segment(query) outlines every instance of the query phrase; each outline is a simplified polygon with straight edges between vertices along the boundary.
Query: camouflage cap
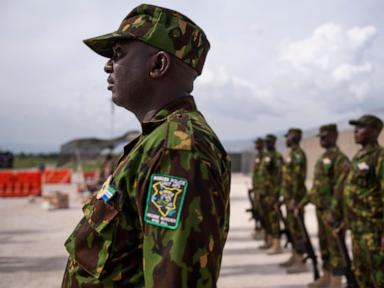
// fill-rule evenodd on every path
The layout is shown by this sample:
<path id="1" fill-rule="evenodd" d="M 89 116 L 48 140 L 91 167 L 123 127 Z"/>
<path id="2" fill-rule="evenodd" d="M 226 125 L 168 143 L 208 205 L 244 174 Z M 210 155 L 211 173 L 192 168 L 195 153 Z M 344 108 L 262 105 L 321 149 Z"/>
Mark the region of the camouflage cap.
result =
<path id="1" fill-rule="evenodd" d="M 265 139 L 271 141 L 276 141 L 277 137 L 275 135 L 271 134 L 267 134 Z"/>
<path id="2" fill-rule="evenodd" d="M 373 115 L 364 115 L 359 118 L 360 119 L 354 120 L 350 120 L 348 124 L 355 125 L 367 126 L 380 130 L 383 128 L 383 124 L 382 120 L 377 117 Z"/>
<path id="3" fill-rule="evenodd" d="M 302 136 L 302 130 L 298 128 L 290 128 L 286 134 L 283 136 L 287 137 L 289 136 L 287 135 L 294 134 L 300 137 Z"/>
<path id="4" fill-rule="evenodd" d="M 336 124 L 326 124 L 328 125 L 324 125 L 319 128 L 319 133 L 315 136 L 318 136 L 319 137 L 328 135 L 330 133 L 336 133 L 338 132 Z"/>
<path id="5" fill-rule="evenodd" d="M 124 18 L 117 31 L 96 37 L 84 40 L 84 43 L 101 56 L 112 58 L 113 54 L 112 48 L 118 40 L 127 39 L 135 39 L 167 52 L 173 55 L 191 67 L 199 74 L 201 74 L 210 45 L 203 30 L 187 17 L 178 12 L 168 9 L 152 5 L 142 4 L 135 8 Z"/>
<path id="6" fill-rule="evenodd" d="M 254 143 L 258 144 L 259 143 L 264 143 L 264 139 L 263 139 L 259 137 L 255 139 L 254 142 Z"/>

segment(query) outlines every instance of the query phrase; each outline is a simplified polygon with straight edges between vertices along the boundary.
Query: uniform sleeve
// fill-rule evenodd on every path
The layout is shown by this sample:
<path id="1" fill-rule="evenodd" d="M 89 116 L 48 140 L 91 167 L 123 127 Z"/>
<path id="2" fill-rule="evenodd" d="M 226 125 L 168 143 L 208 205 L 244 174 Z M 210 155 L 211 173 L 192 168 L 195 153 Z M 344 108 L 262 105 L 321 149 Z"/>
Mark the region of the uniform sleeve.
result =
<path id="1" fill-rule="evenodd" d="M 340 221 L 343 219 L 344 203 L 343 199 L 344 191 L 344 185 L 350 169 L 350 162 L 347 157 L 343 155 L 343 156 L 337 158 L 334 168 L 334 179 L 335 183 L 334 186 L 334 190 L 330 208 L 332 215 L 336 221 Z"/>
<path id="2" fill-rule="evenodd" d="M 253 164 L 252 173 L 252 178 L 251 176 L 252 182 L 252 189 L 255 189 L 256 188 L 257 176 L 258 176 L 257 173 L 258 171 L 256 166 L 257 166 L 255 162 L 257 160 L 255 159 Z"/>
<path id="3" fill-rule="evenodd" d="M 144 214 L 149 205 L 154 204 L 158 211 L 152 210 L 150 217 L 163 216 L 177 220 L 176 227 L 170 228 L 165 226 L 173 226 L 173 222 L 162 225 L 156 225 L 145 219 L 147 215 L 143 216 L 144 237 L 143 248 L 145 287 L 215 287 L 219 272 L 224 244 L 228 233 L 229 213 L 229 173 L 218 163 L 213 163 L 204 159 L 195 152 L 178 150 L 165 150 L 160 159 L 150 171 L 147 188 L 148 192 L 147 196 L 140 205 L 144 208 Z M 159 201 L 159 191 L 155 187 L 159 181 L 154 181 L 154 175 L 166 176 L 170 179 L 183 179 L 188 186 L 175 197 L 164 204 Z M 162 183 L 163 191 L 171 190 L 166 182 Z"/>
<path id="4" fill-rule="evenodd" d="M 274 179 L 275 181 L 274 185 L 275 189 L 274 193 L 276 202 L 279 199 L 281 195 L 281 185 L 282 181 L 283 165 L 283 161 L 282 157 L 276 157 L 275 162 L 275 175 Z"/>
<path id="5" fill-rule="evenodd" d="M 316 161 L 313 177 L 313 181 L 311 189 L 309 189 L 308 193 L 306 193 L 300 202 L 299 205 L 303 207 L 309 203 L 316 205 L 317 188 L 318 182 L 318 170 L 320 169 L 321 161 L 322 161 L 321 158 Z"/>
<path id="6" fill-rule="evenodd" d="M 377 166 L 377 172 L 378 178 L 380 179 L 380 183 L 381 201 L 381 206 L 383 210 L 384 210 L 384 150 L 383 148 L 379 156 Z M 384 211 L 383 212 L 383 218 L 382 220 L 384 226 Z M 384 230 L 383 233 L 383 238 L 384 236 Z"/>
<path id="7" fill-rule="evenodd" d="M 296 203 L 300 203 L 303 198 L 305 197 L 306 191 L 305 186 L 305 182 L 307 170 L 306 166 L 307 164 L 305 155 L 300 153 L 295 153 L 293 158 L 292 160 L 294 165 L 293 169 L 292 182 L 292 190 L 294 195 L 294 199 Z"/>

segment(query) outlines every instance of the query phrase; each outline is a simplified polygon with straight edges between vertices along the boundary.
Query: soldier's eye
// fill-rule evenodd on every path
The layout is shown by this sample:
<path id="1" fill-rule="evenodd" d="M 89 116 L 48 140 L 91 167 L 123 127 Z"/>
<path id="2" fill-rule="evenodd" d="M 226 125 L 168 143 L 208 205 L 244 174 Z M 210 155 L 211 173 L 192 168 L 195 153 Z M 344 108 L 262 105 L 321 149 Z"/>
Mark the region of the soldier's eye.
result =
<path id="1" fill-rule="evenodd" d="M 113 60 L 118 60 L 122 58 L 123 56 L 122 50 L 118 47 L 117 48 L 113 48 Z"/>

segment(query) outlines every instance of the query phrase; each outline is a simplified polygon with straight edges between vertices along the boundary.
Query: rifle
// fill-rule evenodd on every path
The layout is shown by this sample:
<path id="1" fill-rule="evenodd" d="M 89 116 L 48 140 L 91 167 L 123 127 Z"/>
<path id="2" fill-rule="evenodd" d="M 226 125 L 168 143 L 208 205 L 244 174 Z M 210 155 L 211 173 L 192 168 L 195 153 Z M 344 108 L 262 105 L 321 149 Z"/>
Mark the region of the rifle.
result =
<path id="1" fill-rule="evenodd" d="M 248 197 L 251 204 L 251 208 L 249 208 L 245 210 L 247 213 L 251 213 L 251 217 L 250 220 L 253 219 L 255 220 L 255 229 L 260 229 L 261 227 L 260 220 L 260 216 L 258 212 L 255 208 L 255 201 L 253 195 L 253 189 L 248 189 Z"/>
<path id="2" fill-rule="evenodd" d="M 368 256 L 368 262 L 370 271 L 375 271 L 373 263 L 372 256 L 369 250 L 368 245 L 365 241 L 366 254 L 367 252 Z M 373 284 L 373 288 L 380 288 L 376 281 L 375 277 L 373 273 L 371 273 L 370 276 L 371 280 Z"/>
<path id="3" fill-rule="evenodd" d="M 285 235 L 287 239 L 286 243 L 284 245 L 285 249 L 287 247 L 290 242 L 291 244 L 291 246 L 294 247 L 294 242 L 288 227 L 289 227 L 287 221 L 287 220 L 284 216 L 281 210 L 281 204 L 283 203 L 278 203 L 276 208 L 279 215 L 279 217 L 283 223 L 284 228 L 280 230 L 280 234 L 285 234 Z"/>
<path id="4" fill-rule="evenodd" d="M 337 245 L 341 254 L 345 267 L 345 275 L 347 280 L 347 284 L 346 288 L 358 288 L 358 284 L 355 276 L 351 268 L 352 263 L 345 240 L 345 239 L 342 233 L 338 232 L 336 237 Z M 335 228 L 340 227 L 341 223 L 339 222 L 335 222 L 333 223 L 329 222 L 328 224 L 330 225 L 332 229 L 337 229 Z"/>
<path id="5" fill-rule="evenodd" d="M 316 280 L 320 277 L 318 267 L 317 258 L 312 245 L 307 229 L 306 229 L 304 221 L 302 215 L 297 215 L 296 217 L 298 224 L 300 230 L 303 238 L 297 241 L 296 245 L 297 245 L 298 252 L 299 251 L 306 253 L 308 255 L 304 258 L 304 262 L 309 258 L 311 259 L 313 267 L 314 279 L 315 280 Z"/>

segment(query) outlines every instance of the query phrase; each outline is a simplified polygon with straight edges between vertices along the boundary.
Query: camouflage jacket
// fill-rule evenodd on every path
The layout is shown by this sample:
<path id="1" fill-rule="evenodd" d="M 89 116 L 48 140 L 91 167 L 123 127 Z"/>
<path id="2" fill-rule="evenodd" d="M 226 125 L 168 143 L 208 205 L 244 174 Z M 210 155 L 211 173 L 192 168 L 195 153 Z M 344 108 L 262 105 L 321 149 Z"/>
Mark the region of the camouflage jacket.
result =
<path id="1" fill-rule="evenodd" d="M 280 193 L 280 188 L 282 175 L 283 159 L 281 155 L 278 151 L 266 151 L 263 156 L 260 166 L 259 174 L 261 181 L 261 188 L 262 194 L 274 200 L 278 200 Z"/>
<path id="2" fill-rule="evenodd" d="M 317 161 L 315 167 L 313 185 L 308 194 L 308 199 L 321 211 L 327 210 L 332 212 L 332 214 L 336 220 L 341 221 L 343 216 L 342 214 L 343 206 L 343 195 L 344 183 L 349 171 L 350 163 L 347 156 L 337 147 L 334 147 L 324 152 Z"/>
<path id="3" fill-rule="evenodd" d="M 384 149 L 378 145 L 371 145 L 359 151 L 354 157 L 351 164 L 351 169 L 347 178 L 344 192 L 347 216 L 347 220 L 353 233 L 372 232 L 378 231 L 384 234 Z"/>
<path id="4" fill-rule="evenodd" d="M 260 190 L 261 181 L 260 177 L 260 173 L 259 173 L 261 161 L 264 154 L 264 152 L 258 152 L 255 158 L 253 166 L 252 175 L 252 189 L 257 192 L 261 191 Z"/>
<path id="5" fill-rule="evenodd" d="M 84 217 L 66 242 L 66 248 L 69 253 L 69 258 L 63 281 L 62 287 L 215 287 L 220 268 L 223 248 L 226 240 L 229 227 L 230 162 L 218 139 L 196 107 L 192 97 L 188 96 L 175 101 L 158 112 L 151 121 L 142 124 L 142 135 L 127 145 L 113 175 L 100 191 L 83 207 Z"/>
<path id="6" fill-rule="evenodd" d="M 303 150 L 299 147 L 289 150 L 285 159 L 283 169 L 282 194 L 285 201 L 293 200 L 297 203 L 300 203 L 303 198 L 305 197 L 307 190 L 305 185 L 307 169 L 307 161 L 306 156 Z"/>

